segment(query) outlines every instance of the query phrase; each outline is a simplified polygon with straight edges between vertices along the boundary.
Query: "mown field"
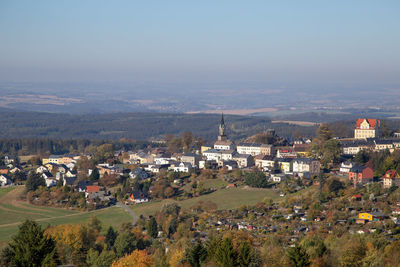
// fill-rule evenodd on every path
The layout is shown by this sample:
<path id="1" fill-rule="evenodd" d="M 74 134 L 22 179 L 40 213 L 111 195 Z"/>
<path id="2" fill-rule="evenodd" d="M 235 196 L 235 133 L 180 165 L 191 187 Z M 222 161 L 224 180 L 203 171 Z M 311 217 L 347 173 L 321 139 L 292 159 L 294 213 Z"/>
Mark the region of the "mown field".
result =
<path id="1" fill-rule="evenodd" d="M 39 207 L 18 199 L 18 196 L 23 192 L 24 188 L 22 187 L 16 187 L 12 188 L 0 188 L 0 247 L 16 233 L 18 229 L 18 225 L 26 219 L 34 219 L 44 226 L 51 225 L 65 224 L 82 223 L 87 221 L 90 217 L 94 215 L 103 222 L 104 229 L 111 225 L 114 227 L 118 228 L 121 223 L 131 221 L 132 219 L 122 208 L 114 207 L 88 212 L 82 212 L 65 209 L 46 207 Z"/>
<path id="2" fill-rule="evenodd" d="M 89 220 L 91 216 L 95 215 L 103 224 L 104 230 L 110 226 L 117 228 L 124 222 L 130 222 L 133 220 L 126 211 L 118 207 L 114 207 L 88 212 L 83 212 L 65 209 L 39 206 L 32 205 L 19 199 L 19 195 L 23 193 L 24 187 L 15 187 L 13 188 L 0 188 L 0 248 L 5 245 L 18 230 L 18 225 L 26 219 L 34 219 L 43 226 L 52 225 L 83 223 Z M 304 194 L 310 194 L 316 189 L 311 187 L 294 194 L 280 197 L 278 192 L 272 189 L 232 188 L 226 188 L 198 197 L 179 201 L 168 199 L 160 201 L 152 201 L 148 203 L 135 205 L 131 205 L 130 208 L 137 216 L 144 215 L 153 215 L 160 210 L 165 203 L 176 203 L 183 209 L 189 209 L 199 201 L 211 201 L 216 204 L 218 210 L 239 208 L 242 205 L 253 205 L 264 200 L 265 198 L 269 198 L 275 201 L 281 201 L 293 197 L 299 197 Z M 204 181 L 205 187 L 224 187 L 225 183 L 215 179 Z"/>
<path id="3" fill-rule="evenodd" d="M 232 209 L 242 206 L 240 205 L 252 205 L 262 201 L 265 197 L 275 200 L 279 199 L 279 194 L 275 191 L 271 189 L 255 189 L 233 188 L 225 188 L 212 193 L 198 197 L 179 201 L 168 199 L 161 201 L 154 201 L 147 203 L 136 205 L 132 205 L 131 208 L 138 216 L 142 214 L 145 215 L 152 215 L 162 208 L 163 205 L 167 203 L 177 203 L 183 209 L 188 209 L 200 201 L 210 201 L 214 202 L 217 206 L 217 210 Z"/>

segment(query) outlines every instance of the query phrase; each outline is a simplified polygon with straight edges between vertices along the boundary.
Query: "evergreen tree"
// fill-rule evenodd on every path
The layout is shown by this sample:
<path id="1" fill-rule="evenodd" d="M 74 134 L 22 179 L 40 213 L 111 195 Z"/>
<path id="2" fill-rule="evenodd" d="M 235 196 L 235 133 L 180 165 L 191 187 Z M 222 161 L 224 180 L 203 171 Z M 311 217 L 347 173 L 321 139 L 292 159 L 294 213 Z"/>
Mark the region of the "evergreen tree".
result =
<path id="1" fill-rule="evenodd" d="M 46 235 L 44 235 L 44 230 L 35 222 L 27 219 L 19 228 L 19 230 L 17 234 L 3 251 L 2 254 L 2 264 L 7 263 L 6 266 L 24 266 L 28 267 L 45 266 L 56 266 L 56 244 L 54 240 Z"/>
<path id="2" fill-rule="evenodd" d="M 310 264 L 309 256 L 307 253 L 301 246 L 297 245 L 295 247 L 289 248 L 288 253 L 288 257 L 292 267 L 305 267 L 310 266 L 311 262 Z"/>
<path id="3" fill-rule="evenodd" d="M 114 246 L 117 257 L 121 257 L 131 252 L 136 249 L 137 245 L 136 239 L 134 235 L 129 232 L 125 232 L 118 235 L 115 241 Z"/>
<path id="4" fill-rule="evenodd" d="M 111 226 L 110 226 L 107 231 L 106 236 L 105 242 L 107 246 L 107 249 L 110 250 L 114 245 L 114 243 L 118 235 L 118 232 L 114 230 L 115 229 Z"/>
<path id="5" fill-rule="evenodd" d="M 154 217 L 152 217 L 149 221 L 147 226 L 147 230 L 150 237 L 151 236 L 152 238 L 156 238 L 158 235 L 158 226 L 156 221 Z"/>
<path id="6" fill-rule="evenodd" d="M 25 185 L 26 187 L 26 191 L 34 191 L 38 189 L 40 185 L 41 186 L 46 186 L 46 184 L 45 179 L 40 175 L 42 174 L 38 173 L 31 172 L 29 175 Z"/>
<path id="7" fill-rule="evenodd" d="M 207 250 L 204 248 L 200 242 L 198 242 L 193 246 L 188 248 L 185 254 L 185 261 L 189 263 L 192 267 L 200 267 L 201 265 L 201 263 L 205 261 L 207 257 Z"/>
<path id="8" fill-rule="evenodd" d="M 98 181 L 100 177 L 100 174 L 98 169 L 96 168 L 95 167 L 89 177 L 90 180 L 93 181 Z"/>
<path id="9" fill-rule="evenodd" d="M 230 238 L 225 238 L 217 244 L 214 254 L 214 257 L 219 266 L 224 267 L 228 267 L 237 266 L 237 254 L 235 250 L 234 249 L 232 241 Z"/>
<path id="10" fill-rule="evenodd" d="M 261 262 L 260 258 L 256 251 L 252 248 L 249 242 L 245 241 L 240 243 L 238 250 L 238 265 L 241 267 L 255 267 L 260 266 Z"/>

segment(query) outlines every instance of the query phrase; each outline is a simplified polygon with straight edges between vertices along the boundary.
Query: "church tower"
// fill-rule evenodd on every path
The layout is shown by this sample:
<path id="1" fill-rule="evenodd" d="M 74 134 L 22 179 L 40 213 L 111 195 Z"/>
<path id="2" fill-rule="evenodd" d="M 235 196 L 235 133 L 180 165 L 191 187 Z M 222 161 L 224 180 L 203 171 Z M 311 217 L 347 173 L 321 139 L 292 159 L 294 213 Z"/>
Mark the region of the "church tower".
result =
<path id="1" fill-rule="evenodd" d="M 227 137 L 225 133 L 225 129 L 224 116 L 222 112 L 222 114 L 221 121 L 219 127 L 219 132 L 218 141 L 226 141 L 227 139 Z"/>

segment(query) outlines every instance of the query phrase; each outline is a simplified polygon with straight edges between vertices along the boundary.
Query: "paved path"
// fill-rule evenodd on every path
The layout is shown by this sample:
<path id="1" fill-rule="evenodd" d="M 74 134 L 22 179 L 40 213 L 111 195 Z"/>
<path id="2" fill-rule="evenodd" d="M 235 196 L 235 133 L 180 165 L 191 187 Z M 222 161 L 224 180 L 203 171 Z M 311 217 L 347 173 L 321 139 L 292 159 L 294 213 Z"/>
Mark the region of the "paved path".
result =
<path id="1" fill-rule="evenodd" d="M 133 224 L 137 224 L 136 223 L 138 219 L 138 218 L 134 212 L 126 205 L 121 202 L 117 202 L 116 206 L 119 207 L 123 208 L 132 218 L 133 220 Z"/>

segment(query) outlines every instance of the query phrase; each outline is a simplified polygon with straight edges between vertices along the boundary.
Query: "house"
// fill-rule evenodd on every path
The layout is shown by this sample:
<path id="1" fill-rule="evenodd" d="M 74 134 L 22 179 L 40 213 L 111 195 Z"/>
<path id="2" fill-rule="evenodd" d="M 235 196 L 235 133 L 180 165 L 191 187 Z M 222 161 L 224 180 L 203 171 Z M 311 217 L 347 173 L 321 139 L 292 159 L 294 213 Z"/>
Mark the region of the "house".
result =
<path id="1" fill-rule="evenodd" d="M 87 186 L 92 186 L 93 184 L 93 182 L 91 181 L 79 181 L 76 187 L 76 188 L 78 191 L 79 192 L 86 192 L 87 188 Z"/>
<path id="2" fill-rule="evenodd" d="M 200 158 L 201 158 L 200 155 L 193 153 L 184 153 L 181 158 L 181 162 L 189 163 L 193 166 L 198 166 Z"/>
<path id="3" fill-rule="evenodd" d="M 273 156 L 261 155 L 259 155 L 255 157 L 255 164 L 258 168 L 267 169 L 272 169 L 274 166 L 275 161 Z"/>
<path id="4" fill-rule="evenodd" d="M 135 179 L 137 178 L 139 180 L 147 179 L 149 177 L 148 173 L 141 168 L 138 167 L 134 169 L 129 173 L 129 175 L 131 179 Z"/>
<path id="5" fill-rule="evenodd" d="M 218 167 L 225 167 L 229 170 L 232 170 L 238 168 L 238 165 L 236 161 L 232 160 L 222 160 L 218 161 Z"/>
<path id="6" fill-rule="evenodd" d="M 340 167 L 339 172 L 343 174 L 348 174 L 350 170 L 353 166 L 353 163 L 348 161 L 344 162 L 342 162 Z"/>
<path id="7" fill-rule="evenodd" d="M 23 171 L 23 168 L 20 166 L 14 166 L 13 168 L 9 170 L 10 173 L 21 172 Z"/>
<path id="8" fill-rule="evenodd" d="M 8 168 L 7 166 L 1 166 L 0 169 L 0 174 L 8 174 L 9 169 Z"/>
<path id="9" fill-rule="evenodd" d="M 285 174 L 271 174 L 270 181 L 277 183 L 279 183 L 283 181 L 284 181 L 285 177 L 286 177 Z"/>
<path id="10" fill-rule="evenodd" d="M 394 145 L 392 140 L 388 139 L 376 139 L 374 140 L 375 146 L 375 148 L 373 148 L 377 151 L 382 150 L 389 150 L 391 152 L 395 151 L 394 150 Z"/>
<path id="11" fill-rule="evenodd" d="M 213 160 L 217 161 L 221 159 L 222 155 L 220 150 L 218 149 L 210 149 L 208 150 L 203 152 L 203 156 L 209 161 Z"/>
<path id="12" fill-rule="evenodd" d="M 296 142 L 293 146 L 293 150 L 294 150 L 298 157 L 308 157 L 310 154 L 309 149 L 310 151 L 311 144 L 304 143 L 300 144 L 296 144 Z"/>
<path id="13" fill-rule="evenodd" d="M 214 149 L 223 150 L 231 150 L 235 149 L 235 146 L 232 141 L 228 140 L 219 140 L 214 143 Z"/>
<path id="14" fill-rule="evenodd" d="M 49 172 L 43 172 L 41 176 L 45 179 L 48 179 L 53 178 L 53 175 Z"/>
<path id="15" fill-rule="evenodd" d="M 356 194 L 352 196 L 351 199 L 357 201 L 361 201 L 362 199 L 362 195 L 360 194 Z"/>
<path id="16" fill-rule="evenodd" d="M 7 156 L 4 156 L 3 160 L 6 165 L 11 164 L 13 164 L 15 162 L 15 158 L 11 156 L 5 155 Z"/>
<path id="17" fill-rule="evenodd" d="M 320 173 L 320 162 L 317 160 L 309 158 L 297 158 L 293 160 L 293 172 L 300 175 L 305 173 L 309 173 L 312 175 L 316 175 Z"/>
<path id="18" fill-rule="evenodd" d="M 54 169 L 58 168 L 59 165 L 55 163 L 49 162 L 43 165 L 49 170 L 47 171 L 52 172 L 53 170 Z"/>
<path id="19" fill-rule="evenodd" d="M 350 180 L 355 184 L 365 184 L 373 181 L 374 172 L 370 167 L 355 165 L 350 170 L 348 174 L 349 180 Z"/>
<path id="20" fill-rule="evenodd" d="M 280 158 L 296 158 L 297 156 L 297 154 L 292 147 L 282 147 L 277 149 L 277 157 Z"/>
<path id="21" fill-rule="evenodd" d="M 359 152 L 363 150 L 374 150 L 376 145 L 373 139 L 359 139 L 353 140 L 355 139 L 348 140 L 350 139 L 345 139 L 340 141 L 343 152 L 343 154 L 348 155 L 355 155 Z"/>
<path id="22" fill-rule="evenodd" d="M 188 172 L 192 169 L 192 165 L 189 163 L 183 162 L 182 161 L 179 165 L 174 167 L 173 171 L 176 172 L 186 172 L 186 173 Z"/>
<path id="23" fill-rule="evenodd" d="M 53 178 L 48 178 L 50 179 L 45 179 L 46 185 L 48 187 L 56 186 L 57 182 L 57 180 Z"/>
<path id="24" fill-rule="evenodd" d="M 41 173 L 50 171 L 44 166 L 40 166 L 36 169 L 36 173 Z"/>
<path id="25" fill-rule="evenodd" d="M 88 196 L 88 195 L 94 192 L 98 192 L 100 191 L 100 187 L 96 185 L 87 185 L 86 188 L 86 192 L 85 194 L 87 198 Z"/>
<path id="26" fill-rule="evenodd" d="M 73 186 L 76 180 L 76 177 L 64 177 L 63 182 L 63 186 Z"/>
<path id="27" fill-rule="evenodd" d="M 279 165 L 281 170 L 283 171 L 281 172 L 288 173 L 292 172 L 292 159 L 288 158 L 278 158 L 277 161 Z"/>
<path id="28" fill-rule="evenodd" d="M 261 154 L 270 155 L 271 155 L 272 146 L 271 145 L 267 145 L 255 143 L 239 143 L 236 148 L 238 153 L 241 154 L 248 154 L 253 156 L 253 157 Z"/>
<path id="29" fill-rule="evenodd" d="M 140 191 L 133 191 L 129 196 L 129 201 L 136 203 L 134 204 L 144 203 L 149 201 L 149 197 L 144 193 Z"/>
<path id="30" fill-rule="evenodd" d="M 232 160 L 234 155 L 238 153 L 236 151 L 231 149 L 232 150 L 220 150 L 220 156 L 221 154 L 220 158 L 221 160 L 228 161 Z"/>
<path id="31" fill-rule="evenodd" d="M 3 186 L 8 185 L 12 183 L 11 178 L 6 174 L 0 174 L 0 186 Z"/>
<path id="32" fill-rule="evenodd" d="M 239 168 L 245 168 L 250 167 L 254 165 L 254 161 L 253 156 L 245 154 L 235 154 L 232 159 L 232 160 L 236 161 Z"/>
<path id="33" fill-rule="evenodd" d="M 359 118 L 356 123 L 356 127 L 354 131 L 354 138 L 356 139 L 360 139 L 375 138 L 380 136 L 380 120 L 374 119 L 365 119 Z"/>
<path id="34" fill-rule="evenodd" d="M 209 150 L 209 149 L 213 149 L 213 145 L 207 144 L 201 146 L 201 150 L 200 151 L 202 155 L 204 153 L 202 152 Z"/>
<path id="35" fill-rule="evenodd" d="M 365 212 L 359 213 L 358 218 L 359 219 L 367 221 L 377 221 L 382 220 L 388 217 L 384 214 L 380 212 L 375 211 L 373 212 Z"/>
<path id="36" fill-rule="evenodd" d="M 171 158 L 171 154 L 167 153 L 160 153 L 162 154 L 158 154 L 155 156 L 154 157 L 153 163 L 157 164 L 158 165 L 170 164 L 170 161 L 174 159 Z"/>
<path id="37" fill-rule="evenodd" d="M 383 182 L 383 187 L 385 188 L 389 188 L 393 186 L 397 186 L 400 185 L 400 177 L 395 170 L 388 170 L 384 175 L 382 178 Z"/>

